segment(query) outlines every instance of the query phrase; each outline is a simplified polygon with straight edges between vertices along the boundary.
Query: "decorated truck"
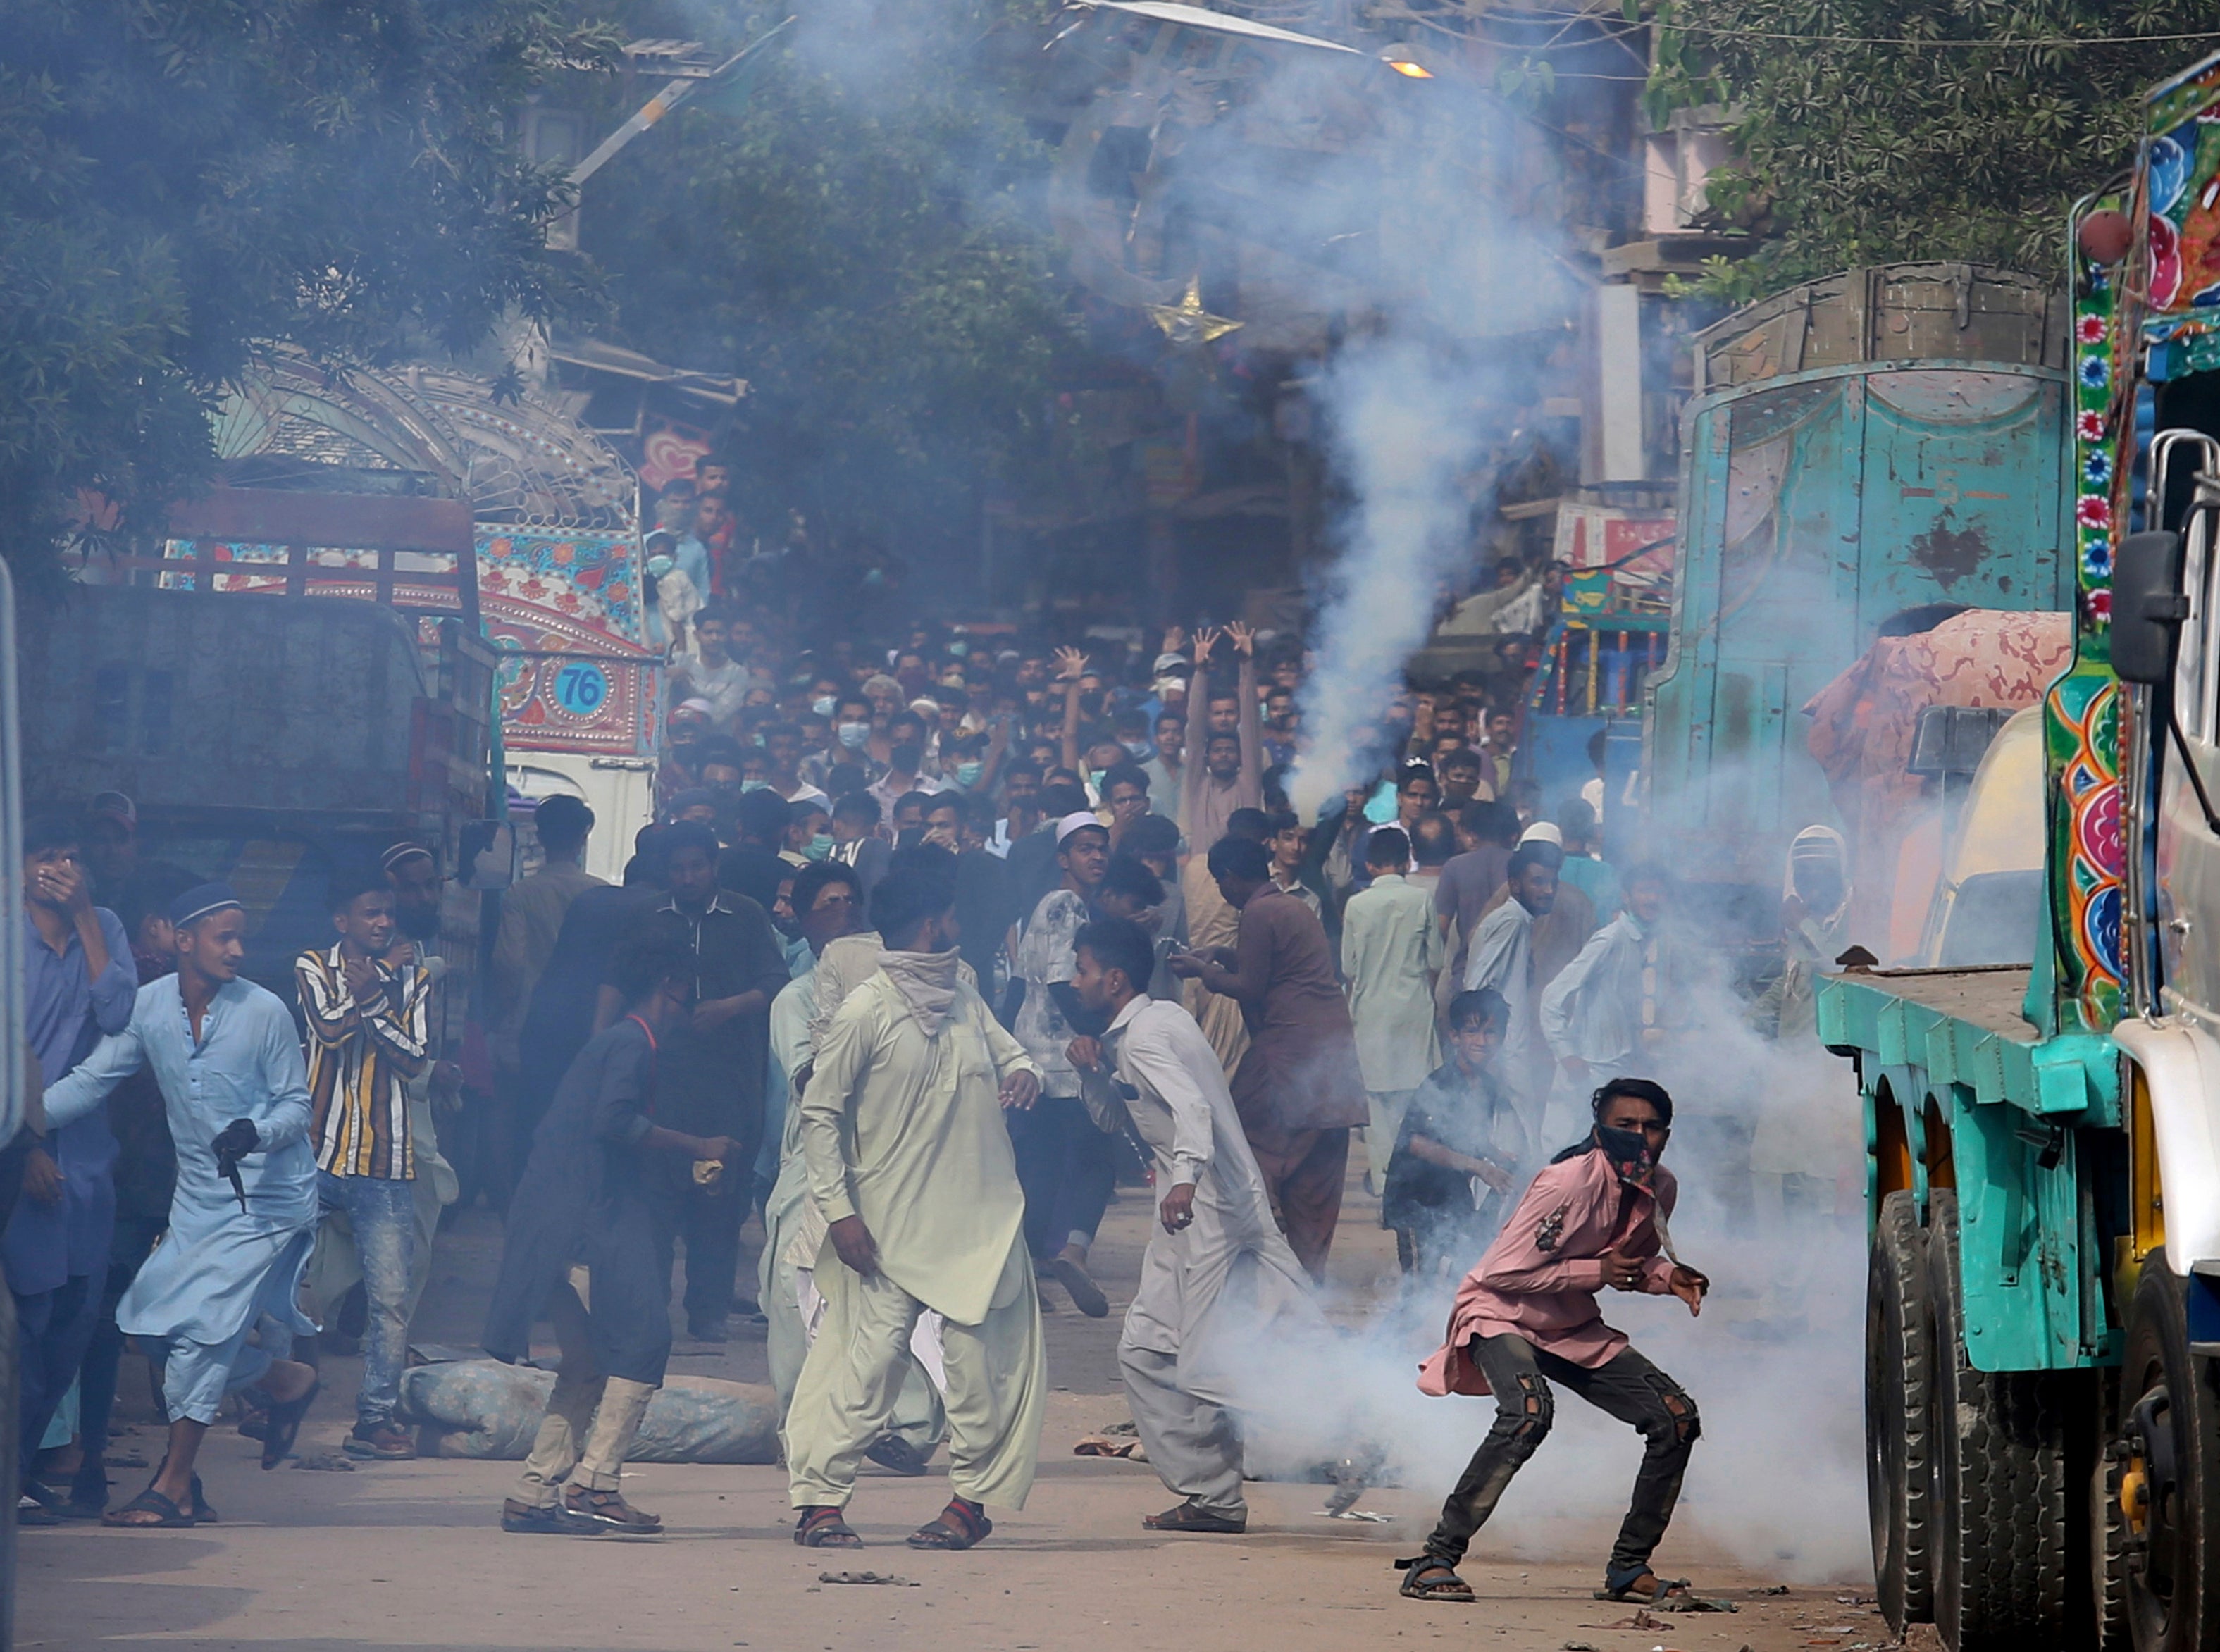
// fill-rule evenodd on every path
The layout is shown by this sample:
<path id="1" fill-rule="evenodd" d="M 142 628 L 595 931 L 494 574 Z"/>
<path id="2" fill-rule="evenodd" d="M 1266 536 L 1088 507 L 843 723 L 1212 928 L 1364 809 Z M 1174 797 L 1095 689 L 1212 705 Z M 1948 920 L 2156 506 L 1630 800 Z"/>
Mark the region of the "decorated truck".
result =
<path id="1" fill-rule="evenodd" d="M 1854 1063 L 1865 1122 L 1870 1200 L 1866 1421 L 1874 1555 L 1882 1607 L 1894 1626 L 1931 1620 L 1952 1652 L 2090 1646 L 2176 1652 L 2220 1646 L 2220 56 L 2151 91 L 2134 165 L 2074 209 L 2069 239 L 2073 416 L 2057 507 L 2072 525 L 2074 650 L 2041 701 L 2042 879 L 2022 961 L 1973 968 L 1848 969 L 1821 982 L 1816 1011 L 1821 1040 Z"/>
<path id="2" fill-rule="evenodd" d="M 1962 611 L 2062 611 L 2073 606 L 2073 577 L 2060 476 L 2068 401 L 2066 309 L 2054 280 L 1974 265 L 1910 264 L 1861 269 L 1812 282 L 1736 312 L 1695 336 L 1695 394 L 1683 414 L 1679 542 L 1661 664 L 1642 687 L 1638 750 L 1632 720 L 1613 723 L 1606 794 L 1618 799 L 1637 765 L 1643 841 L 1668 850 L 1728 932 L 1721 938 L 1760 949 L 1774 937 L 1788 843 L 1808 826 L 1842 828 L 1859 852 L 1858 824 L 1812 739 L 1808 707 L 1883 639 L 1925 634 Z M 1861 896 L 1885 902 L 1881 878 L 1861 876 Z"/>

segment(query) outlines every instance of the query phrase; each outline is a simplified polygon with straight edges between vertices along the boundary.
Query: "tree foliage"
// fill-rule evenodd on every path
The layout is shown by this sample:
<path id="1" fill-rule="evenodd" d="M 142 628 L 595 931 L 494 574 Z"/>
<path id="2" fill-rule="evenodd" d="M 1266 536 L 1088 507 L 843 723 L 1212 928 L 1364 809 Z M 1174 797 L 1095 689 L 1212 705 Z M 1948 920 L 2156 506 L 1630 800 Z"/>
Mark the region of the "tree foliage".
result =
<path id="1" fill-rule="evenodd" d="M 1715 262 L 1709 284 L 1724 296 L 1743 299 L 1847 267 L 1905 259 L 1971 260 L 2047 273 L 2062 267 L 2065 215 L 2073 200 L 2101 184 L 2130 159 L 2139 128 L 2141 94 L 2220 42 L 2121 39 L 2215 28 L 2211 7 L 2190 0 L 1666 0 L 1653 13 L 1658 33 L 1648 96 L 1653 120 L 1680 106 L 1730 103 L 1737 164 L 1709 182 L 1712 216 L 1720 225 L 1754 228 L 1768 238 L 1757 255 L 1731 265 Z"/>
<path id="2" fill-rule="evenodd" d="M 413 342 L 468 348 L 506 313 L 544 315 L 564 299 L 577 276 L 543 248 L 542 225 L 561 204 L 560 181 L 520 161 L 508 128 L 527 91 L 564 66 L 608 61 L 616 39 L 602 26 L 575 24 L 552 0 L 0 0 L 0 553 L 34 585 L 54 577 L 57 548 L 92 496 L 116 505 L 123 528 L 146 528 L 210 473 L 209 407 L 259 340 L 290 340 L 313 351 L 374 358 Z"/>
<path id="3" fill-rule="evenodd" d="M 1063 292 L 1050 277 L 1045 239 L 1026 215 L 1026 197 L 1045 165 L 996 61 L 1036 7 L 1021 0 L 945 0 L 933 4 L 820 0 L 767 53 L 742 108 L 683 108 L 589 183 L 583 203 L 583 246 L 606 278 L 620 337 L 660 358 L 750 381 L 732 442 L 749 527 L 776 539 L 790 508 L 838 539 L 875 536 L 914 551 L 976 539 L 980 487 L 1013 471 L 1038 445 L 1052 363 L 1073 337 Z M 724 50 L 787 14 L 784 4 L 759 8 Z"/>

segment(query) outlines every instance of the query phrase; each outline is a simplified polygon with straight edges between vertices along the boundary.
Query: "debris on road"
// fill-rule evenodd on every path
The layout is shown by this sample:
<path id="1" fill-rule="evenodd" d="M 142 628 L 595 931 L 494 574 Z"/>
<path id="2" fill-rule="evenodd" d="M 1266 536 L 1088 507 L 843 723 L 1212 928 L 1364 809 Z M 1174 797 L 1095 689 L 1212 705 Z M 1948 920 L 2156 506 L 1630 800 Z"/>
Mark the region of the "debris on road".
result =
<path id="1" fill-rule="evenodd" d="M 826 1584 L 854 1585 L 875 1585 L 917 1588 L 922 1584 L 897 1574 L 866 1571 L 824 1572 L 820 1574 L 819 1582 Z"/>

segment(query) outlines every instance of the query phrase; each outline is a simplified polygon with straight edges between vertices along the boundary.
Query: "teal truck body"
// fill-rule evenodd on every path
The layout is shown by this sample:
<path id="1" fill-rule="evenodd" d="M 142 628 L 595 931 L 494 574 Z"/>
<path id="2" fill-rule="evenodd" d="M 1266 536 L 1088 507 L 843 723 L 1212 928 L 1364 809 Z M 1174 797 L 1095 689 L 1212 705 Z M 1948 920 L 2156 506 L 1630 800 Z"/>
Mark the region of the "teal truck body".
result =
<path id="1" fill-rule="evenodd" d="M 2068 439 L 2026 473 L 2058 475 L 2057 517 L 2069 539 L 2076 650 L 2043 698 L 2045 896 L 2020 965 L 1969 969 L 1848 969 L 1819 982 L 1815 1014 L 1821 1041 L 1855 1063 L 1864 1119 L 1870 1207 L 1866 1364 L 1868 1493 L 1880 1604 L 1895 1627 L 1932 1620 L 1950 1652 L 2088 1647 L 2177 1652 L 2220 1646 L 2220 56 L 2152 91 L 2133 170 L 2075 208 L 2068 238 L 2072 332 Z"/>
<path id="2" fill-rule="evenodd" d="M 2073 597 L 2069 523 L 2061 480 L 2067 402 L 2064 307 L 2048 281 L 1965 265 L 1906 265 L 1859 271 L 1805 285 L 1730 316 L 1697 336 L 1698 393 L 1684 412 L 1679 551 L 1667 655 L 1644 690 L 1640 766 L 1645 841 L 1665 844 L 1713 911 L 1746 911 L 1757 937 L 1770 934 L 1788 841 L 1807 825 L 1841 825 L 1824 773 L 1807 749 L 1803 706 L 1888 631 L 1918 630 L 1955 608 L 2065 610 Z"/>

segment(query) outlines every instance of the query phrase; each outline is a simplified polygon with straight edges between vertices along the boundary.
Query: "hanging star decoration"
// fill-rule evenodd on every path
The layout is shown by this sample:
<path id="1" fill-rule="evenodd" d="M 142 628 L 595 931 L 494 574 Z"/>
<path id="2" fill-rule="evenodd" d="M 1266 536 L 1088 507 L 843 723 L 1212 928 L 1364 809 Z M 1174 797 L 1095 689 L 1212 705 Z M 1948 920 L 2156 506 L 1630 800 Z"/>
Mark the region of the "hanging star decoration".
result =
<path id="1" fill-rule="evenodd" d="M 1177 347 L 1190 348 L 1213 341 L 1245 325 L 1242 321 L 1212 315 L 1200 302 L 1199 277 L 1192 277 L 1183 296 L 1177 304 L 1147 306 L 1149 315 L 1171 344 Z"/>

